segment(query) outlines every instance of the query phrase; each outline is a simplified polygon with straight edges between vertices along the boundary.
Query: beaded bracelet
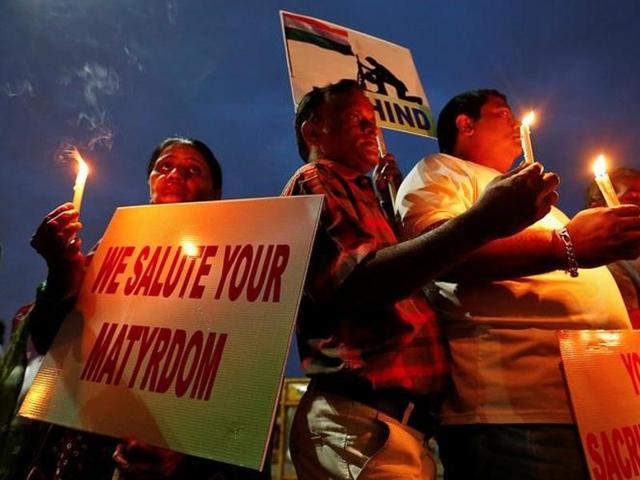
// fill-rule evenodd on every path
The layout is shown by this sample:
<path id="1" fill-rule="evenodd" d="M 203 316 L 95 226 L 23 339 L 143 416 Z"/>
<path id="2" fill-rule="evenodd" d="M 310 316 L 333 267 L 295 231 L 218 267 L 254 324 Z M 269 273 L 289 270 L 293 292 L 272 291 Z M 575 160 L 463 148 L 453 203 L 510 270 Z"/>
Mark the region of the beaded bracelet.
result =
<path id="1" fill-rule="evenodd" d="M 578 268 L 579 268 L 573 243 L 566 227 L 556 232 L 563 243 L 565 250 L 567 261 L 567 268 L 565 269 L 566 273 L 573 277 L 578 277 L 579 273 Z"/>

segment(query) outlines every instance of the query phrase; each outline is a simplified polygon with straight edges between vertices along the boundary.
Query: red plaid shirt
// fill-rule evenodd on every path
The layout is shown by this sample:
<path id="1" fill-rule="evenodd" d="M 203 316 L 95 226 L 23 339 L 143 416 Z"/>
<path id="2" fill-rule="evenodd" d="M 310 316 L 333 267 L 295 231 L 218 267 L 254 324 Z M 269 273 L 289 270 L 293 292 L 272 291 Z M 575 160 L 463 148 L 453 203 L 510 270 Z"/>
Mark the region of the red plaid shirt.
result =
<path id="1" fill-rule="evenodd" d="M 341 302 L 336 294 L 344 281 L 361 262 L 383 248 L 397 243 L 397 239 L 378 204 L 370 179 L 340 164 L 324 160 L 301 167 L 289 181 L 283 192 L 284 196 L 314 194 L 324 194 L 325 199 L 300 309 L 297 332 L 299 349 L 304 370 L 309 375 L 337 373 L 341 376 L 347 375 L 355 381 L 365 380 L 373 389 L 400 388 L 412 394 L 440 396 L 448 371 L 448 364 L 434 314 L 422 293 L 415 293 L 395 303 L 385 304 L 377 303 L 373 297 L 368 306 L 355 308 Z"/>

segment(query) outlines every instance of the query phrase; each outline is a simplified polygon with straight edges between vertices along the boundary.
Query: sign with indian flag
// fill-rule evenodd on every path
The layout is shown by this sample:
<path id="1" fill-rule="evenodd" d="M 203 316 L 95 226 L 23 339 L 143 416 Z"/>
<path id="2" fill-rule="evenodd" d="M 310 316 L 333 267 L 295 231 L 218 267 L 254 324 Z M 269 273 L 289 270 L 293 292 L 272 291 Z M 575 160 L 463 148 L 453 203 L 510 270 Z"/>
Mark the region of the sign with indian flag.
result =
<path id="1" fill-rule="evenodd" d="M 21 416 L 120 438 L 131 437 L 175 451 L 255 469 L 263 468 L 290 342 L 322 202 L 322 196 L 202 202 L 118 208 L 88 268 L 75 307 L 65 319 L 20 410 Z"/>
<path id="2" fill-rule="evenodd" d="M 296 105 L 306 93 L 315 87 L 321 87 L 345 78 L 356 80 L 372 101 L 379 127 L 412 133 L 423 136 L 435 136 L 435 124 L 428 101 L 415 66 L 410 50 L 403 47 L 369 35 L 322 20 L 285 11 L 280 11 L 293 98 Z"/>
<path id="3" fill-rule="evenodd" d="M 634 330 L 565 330 L 558 333 L 564 370 L 586 460 L 591 478 L 595 480 L 616 479 L 640 479 L 640 331 Z"/>

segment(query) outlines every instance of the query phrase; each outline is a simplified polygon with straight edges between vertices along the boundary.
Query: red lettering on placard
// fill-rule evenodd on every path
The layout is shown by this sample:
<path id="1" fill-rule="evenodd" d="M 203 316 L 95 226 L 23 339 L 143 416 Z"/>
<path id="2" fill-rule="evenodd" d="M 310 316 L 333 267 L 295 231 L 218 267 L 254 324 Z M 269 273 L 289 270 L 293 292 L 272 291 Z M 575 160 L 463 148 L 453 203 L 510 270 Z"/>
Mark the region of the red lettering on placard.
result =
<path id="1" fill-rule="evenodd" d="M 105 376 L 106 376 L 106 384 L 111 384 L 117 367 L 119 355 L 127 333 L 128 325 L 124 324 L 120 326 L 120 330 L 116 339 L 113 343 L 105 360 L 103 363 L 100 374 L 96 377 L 96 381 L 102 383 Z"/>
<path id="2" fill-rule="evenodd" d="M 630 353 L 621 353 L 620 356 L 622 360 L 629 377 L 631 381 L 636 395 L 640 394 L 639 382 L 640 378 L 640 357 L 637 353 L 634 352 Z"/>
<path id="3" fill-rule="evenodd" d="M 595 480 L 634 478 L 640 474 L 640 457 L 639 452 L 640 442 L 639 429 L 640 425 L 634 424 L 597 433 L 588 432 L 584 438 L 587 457 L 591 465 L 591 476 Z"/>
<path id="4" fill-rule="evenodd" d="M 205 291 L 204 278 L 211 274 L 214 263 L 210 260 L 218 254 L 218 245 L 199 245 L 197 255 L 186 255 L 181 247 L 145 245 L 141 247 L 133 265 L 132 272 L 124 283 L 123 294 L 127 296 L 147 296 L 167 298 L 175 294 L 180 298 L 201 299 Z M 226 293 L 229 301 L 236 301 L 244 297 L 249 302 L 279 302 L 281 297 L 283 278 L 290 256 L 290 246 L 285 244 L 226 245 L 220 275 L 214 298 L 219 300 Z M 109 247 L 92 286 L 92 293 L 116 293 L 120 285 L 118 276 L 126 271 L 128 258 L 135 252 L 135 247 Z"/>
<path id="5" fill-rule="evenodd" d="M 159 327 L 154 327 L 149 334 L 149 327 L 145 327 L 145 329 L 143 332 L 140 344 L 140 348 L 138 354 L 136 364 L 128 385 L 129 388 L 133 388 L 134 385 L 141 366 L 155 338 L 158 333 Z"/>
<path id="6" fill-rule="evenodd" d="M 225 252 L 223 262 L 223 266 L 219 284 L 215 295 L 215 299 L 220 299 L 227 279 L 229 273 L 240 251 L 241 246 L 237 245 L 235 247 L 227 246 L 225 248 Z"/>
<path id="7" fill-rule="evenodd" d="M 134 253 L 135 247 L 129 246 L 124 248 L 122 253 L 120 256 L 119 261 L 114 271 L 111 276 L 110 281 L 105 293 L 110 294 L 115 294 L 120 283 L 115 279 L 126 270 L 127 266 L 127 259 Z"/>
<path id="8" fill-rule="evenodd" d="M 234 301 L 239 297 L 243 290 L 249 273 L 250 264 L 251 264 L 253 256 L 253 249 L 251 245 L 245 245 L 241 250 L 238 256 L 237 260 L 234 264 L 233 272 L 230 279 L 228 292 L 229 300 Z M 240 274 L 240 280 L 237 279 Z"/>
<path id="9" fill-rule="evenodd" d="M 91 289 L 92 293 L 103 293 L 111 294 L 115 293 L 119 284 L 116 280 L 116 277 L 125 271 L 127 266 L 126 260 L 134 251 L 134 247 L 130 246 L 128 247 L 110 247 L 107 252 L 96 277 Z M 104 290 L 106 286 L 106 291 Z"/>
<path id="10" fill-rule="evenodd" d="M 638 446 L 632 427 L 628 426 L 624 426 L 622 429 L 624 440 L 628 454 L 628 458 L 630 462 L 631 467 L 633 470 L 633 475 L 636 476 L 640 473 L 640 458 L 638 454 Z"/>
<path id="11" fill-rule="evenodd" d="M 636 424 L 632 426 L 632 427 L 635 439 L 639 449 L 640 451 L 640 425 Z"/>
<path id="12" fill-rule="evenodd" d="M 198 299 L 202 298 L 204 291 L 204 287 L 200 283 L 202 277 L 208 275 L 211 269 L 211 265 L 207 264 L 207 259 L 215 256 L 219 247 L 215 246 L 206 246 L 201 258 L 199 267 L 196 273 L 191 291 L 188 298 Z"/>
<path id="13" fill-rule="evenodd" d="M 606 472 L 606 467 L 601 456 L 599 452 L 598 445 L 598 441 L 596 435 L 590 432 L 586 436 L 586 447 L 587 453 L 589 457 L 594 465 L 591 471 L 594 480 L 606 480 L 607 477 Z"/>
<path id="14" fill-rule="evenodd" d="M 202 253 L 202 249 L 199 249 L 198 256 L 191 256 L 189 257 L 191 261 L 190 263 L 181 288 L 179 294 L 179 298 L 183 298 L 187 288 L 191 275 L 192 275 L 196 260 L 197 260 Z"/>
<path id="15" fill-rule="evenodd" d="M 96 382 L 116 386 L 120 384 L 124 375 L 133 368 L 127 387 L 163 394 L 167 393 L 173 388 L 176 397 L 181 398 L 190 390 L 190 398 L 206 401 L 210 399 L 223 356 L 228 337 L 226 333 L 209 332 L 205 343 L 203 331 L 197 330 L 190 335 L 183 329 L 172 329 L 164 327 L 151 328 L 147 326 L 109 323 L 105 322 L 89 354 L 80 379 L 86 381 Z M 138 384 L 138 374 L 144 371 Z"/>
<path id="16" fill-rule="evenodd" d="M 95 381 L 95 378 L 100 371 L 101 365 L 108 351 L 112 339 L 117 328 L 117 324 L 112 324 L 105 322 L 102 326 L 97 338 L 92 348 L 80 378 L 83 380 L 91 381 Z"/>
<path id="17" fill-rule="evenodd" d="M 262 266 L 260 267 L 264 245 L 259 245 L 257 250 L 255 259 L 253 263 L 247 284 L 247 300 L 250 302 L 254 302 L 259 296 L 263 289 L 269 268 L 274 249 L 274 245 L 268 245 L 264 260 L 262 260 Z"/>
<path id="18" fill-rule="evenodd" d="M 164 327 L 160 329 L 155 342 L 154 347 L 148 362 L 141 382 L 140 389 L 144 390 L 146 386 L 149 379 L 149 390 L 152 391 L 155 389 L 156 380 L 160 362 L 163 358 L 166 351 L 169 345 L 171 337 L 171 329 Z"/>
<path id="19" fill-rule="evenodd" d="M 124 295 L 146 296 L 157 297 L 161 295 L 166 298 L 174 294 L 180 286 L 177 296 L 181 298 L 187 297 L 194 299 L 202 298 L 204 291 L 203 278 L 211 273 L 212 265 L 210 259 L 216 255 L 218 249 L 218 245 L 203 245 L 198 247 L 198 255 L 188 255 L 184 253 L 181 246 L 176 247 L 168 246 L 144 246 L 137 257 L 133 269 L 133 273 L 127 280 L 124 290 Z"/>
<path id="20" fill-rule="evenodd" d="M 255 302 L 261 295 L 263 302 L 271 301 L 279 303 L 281 294 L 282 277 L 287 267 L 290 254 L 290 247 L 284 244 L 274 245 L 268 245 L 265 252 L 265 245 L 260 244 L 256 247 L 249 245 L 231 247 L 226 246 L 222 272 L 214 299 L 220 299 L 226 287 L 229 301 L 236 301 L 244 294 L 248 302 Z"/>
<path id="21" fill-rule="evenodd" d="M 133 325 L 129 330 L 129 333 L 127 337 L 128 342 L 126 350 L 119 369 L 114 380 L 114 385 L 119 385 L 123 375 L 125 367 L 129 359 L 133 347 L 137 341 L 141 339 L 142 333 L 149 327 L 145 327 L 137 325 Z"/>
<path id="22" fill-rule="evenodd" d="M 615 458 L 611 444 L 609 439 L 605 432 L 601 432 L 600 437 L 601 443 L 602 443 L 605 462 L 607 474 L 607 478 L 611 478 L 613 475 L 617 475 L 620 478 L 622 478 L 620 470 Z"/>
<path id="23" fill-rule="evenodd" d="M 198 330 L 191 337 L 187 345 L 184 353 L 180 361 L 176 381 L 175 391 L 178 398 L 182 397 L 187 391 L 192 382 L 200 361 L 201 353 L 203 345 L 203 336 L 202 332 Z M 185 372 L 187 365 L 191 366 L 185 376 Z M 192 351 L 193 353 L 193 359 L 189 361 Z"/>
<path id="24" fill-rule="evenodd" d="M 139 295 L 141 291 L 143 291 L 143 295 L 147 295 L 151 285 L 155 272 L 156 267 L 161 253 L 162 247 L 156 247 L 150 260 L 139 282 L 138 283 L 134 292 L 134 295 Z"/>
<path id="25" fill-rule="evenodd" d="M 186 331 L 181 329 L 175 329 L 168 352 L 164 361 L 163 367 L 155 387 L 154 391 L 158 393 L 165 393 L 174 381 L 185 348 L 186 338 Z"/>
<path id="26" fill-rule="evenodd" d="M 264 302 L 269 301 L 269 297 L 272 287 L 273 289 L 273 295 L 272 302 L 279 302 L 280 300 L 281 278 L 287 266 L 290 254 L 290 246 L 285 244 L 276 245 L 276 248 L 269 276 L 267 281 L 262 301 Z"/>
<path id="27" fill-rule="evenodd" d="M 219 334 L 216 344 L 216 333 L 211 332 L 208 336 L 206 344 L 200 362 L 197 375 L 191 391 L 190 398 L 209 400 L 217 372 L 222 356 L 227 337 L 227 334 Z"/>
<path id="28" fill-rule="evenodd" d="M 136 258 L 133 268 L 134 271 L 132 276 L 127 279 L 123 292 L 127 296 L 133 293 L 134 290 L 139 281 L 144 269 L 144 261 L 148 257 L 150 250 L 150 246 L 144 246 Z"/>
<path id="29" fill-rule="evenodd" d="M 622 472 L 625 478 L 630 478 L 631 474 L 631 465 L 629 461 L 627 456 L 623 456 L 623 452 L 621 452 L 621 447 L 626 446 L 620 429 L 614 428 L 611 435 L 612 437 L 612 443 L 614 448 L 614 452 L 616 460 L 618 466 Z"/>
<path id="30" fill-rule="evenodd" d="M 120 257 L 124 250 L 124 247 L 109 247 L 101 264 L 91 290 L 92 293 L 102 293 L 108 282 L 120 259 Z"/>
<path id="31" fill-rule="evenodd" d="M 162 289 L 163 285 L 159 280 L 160 275 L 162 274 L 168 257 L 171 251 L 172 247 L 168 246 L 166 249 L 159 266 L 158 267 L 157 272 L 152 282 L 151 287 L 149 291 L 149 296 L 153 296 L 155 297 L 159 296 Z"/>
<path id="32" fill-rule="evenodd" d="M 186 256 L 182 254 L 182 248 L 183 247 L 179 246 L 176 251 L 174 258 L 166 278 L 164 284 L 162 292 L 163 297 L 167 298 L 171 295 L 176 288 L 185 265 L 186 261 Z"/>

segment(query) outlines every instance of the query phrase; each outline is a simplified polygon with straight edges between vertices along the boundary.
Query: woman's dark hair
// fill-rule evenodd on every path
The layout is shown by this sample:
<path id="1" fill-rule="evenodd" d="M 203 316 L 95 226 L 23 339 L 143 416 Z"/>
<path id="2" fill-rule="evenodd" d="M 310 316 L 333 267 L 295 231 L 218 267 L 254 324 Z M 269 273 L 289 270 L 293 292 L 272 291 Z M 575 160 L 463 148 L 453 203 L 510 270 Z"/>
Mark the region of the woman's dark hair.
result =
<path id="1" fill-rule="evenodd" d="M 190 146 L 200 153 L 203 158 L 206 162 L 209 168 L 214 186 L 218 191 L 222 191 L 222 173 L 220 165 L 217 159 L 209 147 L 203 142 L 196 139 L 180 137 L 171 137 L 164 140 L 156 146 L 149 159 L 147 173 L 147 177 L 151 174 L 156 161 L 164 150 L 169 147 L 177 144 Z"/>

